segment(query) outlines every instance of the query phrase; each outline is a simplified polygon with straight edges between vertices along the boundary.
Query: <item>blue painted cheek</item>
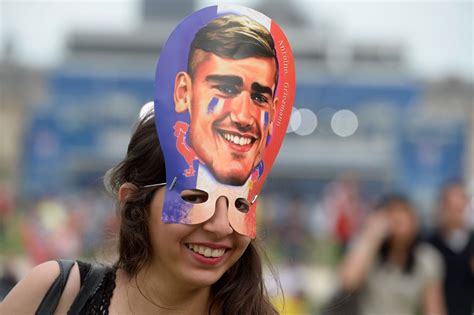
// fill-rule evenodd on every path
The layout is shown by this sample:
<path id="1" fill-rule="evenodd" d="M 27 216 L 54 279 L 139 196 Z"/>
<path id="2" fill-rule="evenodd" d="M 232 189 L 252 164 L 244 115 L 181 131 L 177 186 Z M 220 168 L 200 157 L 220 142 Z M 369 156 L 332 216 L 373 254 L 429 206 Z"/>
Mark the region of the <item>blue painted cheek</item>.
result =
<path id="1" fill-rule="evenodd" d="M 268 146 L 271 140 L 271 138 L 270 134 L 268 134 L 266 140 L 266 148 Z"/>
<path id="2" fill-rule="evenodd" d="M 269 114 L 270 113 L 266 112 L 264 114 L 264 128 L 267 128 L 269 119 Z"/>
<path id="3" fill-rule="evenodd" d="M 264 168 L 264 164 L 263 160 L 257 165 L 256 169 L 258 173 L 258 179 L 260 179 L 260 178 L 263 174 Z"/>
<path id="4" fill-rule="evenodd" d="M 217 99 L 219 98 L 213 97 L 210 101 L 208 105 L 208 109 L 207 112 L 208 114 L 212 114 L 213 113 L 215 108 L 217 105 L 219 100 Z"/>
<path id="5" fill-rule="evenodd" d="M 268 127 L 269 121 L 269 114 L 270 113 L 266 112 L 264 114 L 264 128 L 266 129 Z M 265 146 L 267 147 L 269 144 L 271 140 L 271 138 L 270 134 L 268 134 L 266 140 Z"/>

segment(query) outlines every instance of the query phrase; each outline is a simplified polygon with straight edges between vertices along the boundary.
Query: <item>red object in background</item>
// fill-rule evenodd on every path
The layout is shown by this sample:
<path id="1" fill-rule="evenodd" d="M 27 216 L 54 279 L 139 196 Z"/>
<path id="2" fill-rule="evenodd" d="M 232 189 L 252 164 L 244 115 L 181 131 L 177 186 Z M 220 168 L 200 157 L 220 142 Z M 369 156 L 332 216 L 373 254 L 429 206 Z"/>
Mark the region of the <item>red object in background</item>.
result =
<path id="1" fill-rule="evenodd" d="M 349 219 L 348 215 L 341 211 L 336 218 L 334 229 L 334 231 L 338 240 L 339 241 L 344 244 L 348 242 L 349 241 L 351 237 L 353 232 L 353 228 L 351 225 L 350 219 Z"/>
<path id="2" fill-rule="evenodd" d="M 0 222 L 2 222 L 5 218 L 9 216 L 13 207 L 13 195 L 6 190 L 2 189 L 0 191 Z"/>
<path id="3" fill-rule="evenodd" d="M 24 246 L 33 265 L 41 263 L 50 259 L 54 259 L 54 257 L 51 253 L 49 248 L 46 243 L 45 245 L 42 237 L 38 237 L 39 233 L 34 225 L 27 222 L 22 222 L 20 226 L 22 239 Z"/>

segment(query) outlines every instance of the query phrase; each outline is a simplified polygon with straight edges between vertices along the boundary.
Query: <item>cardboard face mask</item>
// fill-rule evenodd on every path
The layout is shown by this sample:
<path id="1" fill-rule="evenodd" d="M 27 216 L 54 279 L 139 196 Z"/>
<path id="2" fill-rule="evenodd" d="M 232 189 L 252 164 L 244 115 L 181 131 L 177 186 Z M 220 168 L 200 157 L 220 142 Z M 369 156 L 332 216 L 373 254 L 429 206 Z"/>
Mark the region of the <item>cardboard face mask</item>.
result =
<path id="1" fill-rule="evenodd" d="M 154 109 L 158 135 L 165 157 L 167 184 L 162 219 L 166 223 L 196 224 L 204 222 L 213 216 L 218 198 L 223 195 L 228 201 L 228 219 L 233 229 L 239 233 L 255 239 L 256 233 L 256 202 L 261 189 L 279 150 L 285 134 L 291 113 L 295 89 L 295 77 L 293 57 L 289 43 L 279 26 L 259 12 L 240 6 L 219 5 L 202 9 L 187 17 L 175 29 L 162 49 L 156 71 Z"/>

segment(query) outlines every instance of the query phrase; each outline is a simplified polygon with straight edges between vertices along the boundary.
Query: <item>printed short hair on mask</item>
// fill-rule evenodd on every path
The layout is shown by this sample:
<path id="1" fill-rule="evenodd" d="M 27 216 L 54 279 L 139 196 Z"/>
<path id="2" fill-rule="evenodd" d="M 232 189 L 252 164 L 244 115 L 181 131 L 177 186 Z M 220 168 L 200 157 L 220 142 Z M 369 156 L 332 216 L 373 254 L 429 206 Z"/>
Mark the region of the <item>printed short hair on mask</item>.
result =
<path id="1" fill-rule="evenodd" d="M 274 41 L 269 31 L 262 25 L 246 16 L 226 15 L 213 20 L 197 32 L 191 44 L 188 59 L 188 73 L 193 77 L 197 65 L 204 60 L 198 57 L 197 50 L 201 50 L 206 52 L 211 53 L 223 58 L 238 59 L 251 58 L 249 57 L 272 58 L 275 60 L 276 70 L 275 84 L 277 82 L 278 74 L 278 62 L 274 45 Z"/>

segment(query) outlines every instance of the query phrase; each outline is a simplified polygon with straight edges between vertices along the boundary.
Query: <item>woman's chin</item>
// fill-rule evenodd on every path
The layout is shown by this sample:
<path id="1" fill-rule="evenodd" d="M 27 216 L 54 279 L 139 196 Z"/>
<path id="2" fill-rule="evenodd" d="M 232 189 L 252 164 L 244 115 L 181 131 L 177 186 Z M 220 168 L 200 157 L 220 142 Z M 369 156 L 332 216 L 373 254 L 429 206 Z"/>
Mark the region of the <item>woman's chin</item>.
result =
<path id="1" fill-rule="evenodd" d="M 209 274 L 206 272 L 202 272 L 204 273 L 198 274 L 190 275 L 187 280 L 190 286 L 197 288 L 204 288 L 212 286 L 214 284 L 221 278 L 222 274 Z"/>

